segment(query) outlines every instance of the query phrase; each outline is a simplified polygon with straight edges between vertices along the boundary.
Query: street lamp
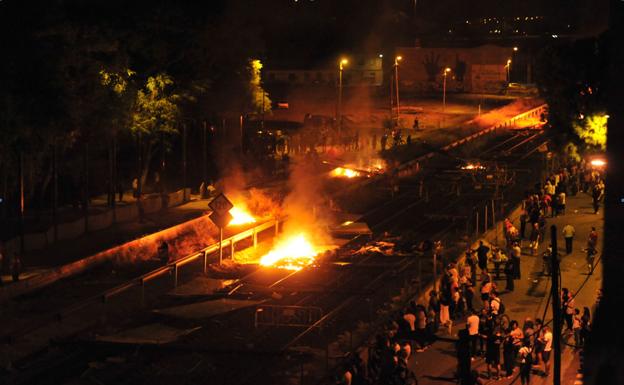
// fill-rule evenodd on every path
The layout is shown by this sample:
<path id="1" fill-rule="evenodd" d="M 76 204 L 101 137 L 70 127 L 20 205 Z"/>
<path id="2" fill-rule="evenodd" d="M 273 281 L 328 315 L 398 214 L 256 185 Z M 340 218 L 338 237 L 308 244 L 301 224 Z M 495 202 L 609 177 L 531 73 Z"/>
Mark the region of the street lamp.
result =
<path id="1" fill-rule="evenodd" d="M 337 112 L 338 128 L 339 132 L 341 131 L 342 121 L 342 89 L 343 85 L 342 83 L 344 66 L 348 64 L 348 60 L 344 58 L 340 60 L 339 65 L 339 84 L 338 107 L 338 114 Z"/>
<path id="2" fill-rule="evenodd" d="M 395 59 L 394 63 L 395 73 L 395 80 L 396 96 L 397 116 L 397 126 L 399 121 L 400 116 L 400 112 L 399 93 L 399 78 L 398 71 L 399 63 L 402 59 L 402 57 L 400 56 L 396 56 Z"/>
<path id="3" fill-rule="evenodd" d="M 444 114 L 446 103 L 446 86 L 447 74 L 452 70 L 448 67 L 446 67 L 443 73 L 444 78 L 443 83 L 443 112 Z"/>
<path id="4" fill-rule="evenodd" d="M 507 83 L 510 83 L 510 68 L 512 61 L 511 59 L 508 59 L 505 67 L 507 71 Z"/>

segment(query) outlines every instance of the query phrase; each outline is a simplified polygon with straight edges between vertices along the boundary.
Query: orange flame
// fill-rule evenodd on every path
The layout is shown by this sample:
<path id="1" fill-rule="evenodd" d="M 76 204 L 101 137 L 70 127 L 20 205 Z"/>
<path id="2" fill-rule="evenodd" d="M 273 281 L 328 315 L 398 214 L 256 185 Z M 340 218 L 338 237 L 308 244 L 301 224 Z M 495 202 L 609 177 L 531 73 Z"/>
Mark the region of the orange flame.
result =
<path id="1" fill-rule="evenodd" d="M 298 234 L 278 241 L 274 249 L 265 255 L 260 260 L 260 265 L 265 266 L 271 266 L 291 270 L 299 270 L 308 265 L 314 262 L 316 256 L 324 250 L 314 245 L 309 241 L 303 232 Z"/>
<path id="2" fill-rule="evenodd" d="M 235 225 L 240 225 L 244 224 L 255 223 L 256 220 L 251 213 L 244 209 L 239 206 L 235 206 L 228 212 L 232 215 L 233 219 L 229 222 L 228 226 Z"/>
<path id="3" fill-rule="evenodd" d="M 335 177 L 341 177 L 352 178 L 361 176 L 361 173 L 355 170 L 347 168 L 339 167 L 338 167 L 331 171 L 331 175 Z"/>

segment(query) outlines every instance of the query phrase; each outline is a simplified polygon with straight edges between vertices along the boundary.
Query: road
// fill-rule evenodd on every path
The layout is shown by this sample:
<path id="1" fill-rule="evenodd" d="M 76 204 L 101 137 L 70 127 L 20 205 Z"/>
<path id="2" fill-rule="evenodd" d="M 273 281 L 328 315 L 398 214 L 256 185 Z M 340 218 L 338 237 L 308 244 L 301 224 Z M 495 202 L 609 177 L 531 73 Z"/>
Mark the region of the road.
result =
<path id="1" fill-rule="evenodd" d="M 582 251 L 585 247 L 589 231 L 593 225 L 600 235 L 598 250 L 602 250 L 603 216 L 602 212 L 597 215 L 593 214 L 590 197 L 583 193 L 575 197 L 568 197 L 566 215 L 548 219 L 547 226 L 556 225 L 559 233 L 565 224 L 571 224 L 575 227 L 576 235 L 573 244 L 573 253 L 565 256 L 565 246 L 561 234 L 558 239 L 558 249 L 564 256 L 561 261 L 561 285 L 576 293 L 575 302 L 581 313 L 584 306 L 593 309 L 596 299 L 596 294 L 602 283 L 602 269 L 599 263 L 592 276 L 586 275 L 585 253 Z M 516 281 L 515 291 L 511 293 L 503 292 L 501 298 L 506 304 L 506 313 L 513 319 L 518 320 L 520 324 L 528 317 L 533 319 L 540 318 L 552 320 L 552 312 L 550 307 L 544 312 L 551 286 L 550 277 L 541 276 L 542 263 L 541 255 L 549 243 L 543 241 L 536 256 L 529 255 L 527 248 L 524 248 L 521 264 L 521 280 Z M 412 356 L 410 366 L 419 376 L 419 384 L 430 385 L 452 384 L 456 365 L 454 341 L 459 329 L 466 327 L 464 322 L 460 322 L 453 326 L 453 336 L 445 336 L 444 340 L 436 342 L 432 348 L 422 353 L 417 353 Z M 579 368 L 579 355 L 569 344 L 574 344 L 573 338 L 567 335 L 561 340 L 568 344 L 563 346 L 562 361 L 562 384 L 574 384 Z M 530 384 L 545 385 L 552 384 L 552 373 L 547 379 L 534 374 Z M 473 368 L 481 372 L 487 371 L 483 358 L 473 362 Z M 514 379 L 497 381 L 491 380 L 486 383 L 506 385 L 520 382 Z M 505 287 L 504 280 L 498 283 L 500 287 Z M 475 297 L 475 304 L 480 300 Z M 498 239 L 504 239 L 501 234 Z M 517 219 L 515 223 L 519 228 Z"/>

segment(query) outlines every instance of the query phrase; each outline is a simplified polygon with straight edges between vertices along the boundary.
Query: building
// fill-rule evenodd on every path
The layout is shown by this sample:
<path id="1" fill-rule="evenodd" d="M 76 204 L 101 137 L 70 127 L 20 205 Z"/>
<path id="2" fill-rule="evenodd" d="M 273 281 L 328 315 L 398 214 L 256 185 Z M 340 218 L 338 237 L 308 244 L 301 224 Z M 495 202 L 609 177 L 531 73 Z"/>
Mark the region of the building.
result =
<path id="1" fill-rule="evenodd" d="M 471 48 L 435 47 L 405 47 L 397 48 L 397 53 L 403 57 L 400 67 L 399 81 L 402 90 L 418 92 L 439 91 L 443 86 L 445 68 L 450 68 L 446 81 L 447 91 L 485 93 L 494 93 L 503 92 L 509 82 L 509 74 L 514 61 L 514 51 L 512 47 L 501 47 L 493 45 L 484 45 Z"/>
<path id="2" fill-rule="evenodd" d="M 338 63 L 334 68 L 300 69 L 268 69 L 263 76 L 265 84 L 270 85 L 307 86 L 334 86 L 338 84 L 339 76 L 339 72 Z M 372 58 L 358 58 L 350 59 L 348 64 L 344 66 L 343 75 L 343 87 L 356 86 L 381 86 L 383 79 L 382 59 L 378 57 Z"/>

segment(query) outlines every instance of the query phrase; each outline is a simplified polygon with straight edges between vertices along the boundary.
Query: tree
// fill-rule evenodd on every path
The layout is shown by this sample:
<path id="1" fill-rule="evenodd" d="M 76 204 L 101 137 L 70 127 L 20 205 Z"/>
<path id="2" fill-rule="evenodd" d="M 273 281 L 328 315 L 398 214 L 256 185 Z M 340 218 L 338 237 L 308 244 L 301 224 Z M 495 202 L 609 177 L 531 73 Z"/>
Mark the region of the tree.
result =
<path id="1" fill-rule="evenodd" d="M 609 82 L 603 69 L 608 67 L 608 59 L 605 46 L 606 40 L 605 35 L 600 37 L 561 43 L 547 46 L 540 52 L 536 65 L 536 79 L 540 93 L 549 106 L 548 113 L 548 122 L 550 126 L 561 134 L 554 137 L 561 144 L 565 144 L 569 139 L 580 144 L 586 139 L 592 138 L 601 128 L 597 121 L 585 117 L 603 116 L 606 109 L 606 86 Z"/>
<path id="2" fill-rule="evenodd" d="M 249 73 L 249 90 L 252 107 L 252 111 L 256 113 L 264 113 L 271 111 L 271 101 L 268 94 L 264 89 L 262 84 L 261 75 L 262 64 L 260 60 L 256 59 L 250 60 L 248 69 Z"/>
<path id="3" fill-rule="evenodd" d="M 159 144 L 167 150 L 171 145 L 170 138 L 179 133 L 176 125 L 179 114 L 178 104 L 181 99 L 180 95 L 173 92 L 174 80 L 163 72 L 147 79 L 144 88 L 138 90 L 131 120 L 131 131 L 137 138 L 139 142 L 140 188 L 144 188 L 151 164 Z"/>

